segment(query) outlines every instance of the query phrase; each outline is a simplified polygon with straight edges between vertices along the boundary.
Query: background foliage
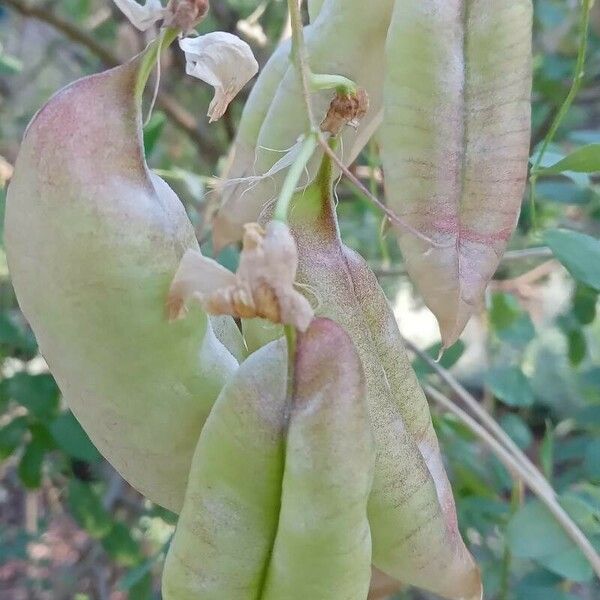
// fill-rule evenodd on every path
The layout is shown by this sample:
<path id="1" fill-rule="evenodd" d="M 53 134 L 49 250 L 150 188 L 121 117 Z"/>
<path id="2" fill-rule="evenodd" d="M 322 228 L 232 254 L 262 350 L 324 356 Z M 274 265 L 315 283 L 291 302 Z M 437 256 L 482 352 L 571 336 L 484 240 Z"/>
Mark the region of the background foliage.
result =
<path id="1" fill-rule="evenodd" d="M 597 317 L 600 265 L 600 194 L 597 175 L 600 170 L 600 5 L 592 9 L 586 66 L 578 94 L 544 157 L 536 188 L 537 210 L 525 201 L 512 249 L 551 247 L 558 261 L 545 249 L 509 255 L 490 285 L 485 306 L 442 362 L 474 395 L 545 474 L 559 492 L 561 504 L 600 550 L 600 321 Z M 101 457 L 66 406 L 17 307 L 3 254 L 0 250 L 0 599 L 127 598 L 144 600 L 158 597 L 158 575 L 174 522 L 174 516 L 146 501 L 127 485 Z M 461 421 L 433 406 L 434 419 L 454 486 L 462 531 L 483 569 L 487 598 L 503 600 L 560 600 L 600 598 L 600 588 L 588 563 L 547 511 L 509 473 Z M 132 29 L 108 0 L 0 0 L 0 207 L 25 126 L 42 103 L 57 89 L 77 78 L 128 58 L 144 46 L 143 36 Z M 185 203 L 206 252 L 211 253 L 207 226 L 213 199 L 209 186 L 232 140 L 245 98 L 242 94 L 221 122 L 208 126 L 204 117 L 212 91 L 183 75 L 182 53 L 172 52 L 166 60 L 158 105 L 144 133 L 149 164 L 171 183 Z M 392 238 L 381 234 L 381 214 L 343 182 L 337 188 L 343 237 L 372 263 L 394 306 L 404 335 L 435 357 L 436 327 L 403 274 L 401 254 Z M 571 86 L 580 40 L 580 3 L 576 0 L 536 0 L 535 69 L 532 155 L 545 137 Z M 213 0 L 211 16 L 201 27 L 239 32 L 249 40 L 262 64 L 286 30 L 286 9 L 283 0 Z M 376 137 L 353 168 L 382 196 Z M 422 379 L 436 382 L 437 376 L 421 358 L 414 363 Z M 235 266 L 237 252 L 229 249 L 218 258 L 229 267 Z M 416 591 L 403 590 L 397 598 L 422 598 Z"/>

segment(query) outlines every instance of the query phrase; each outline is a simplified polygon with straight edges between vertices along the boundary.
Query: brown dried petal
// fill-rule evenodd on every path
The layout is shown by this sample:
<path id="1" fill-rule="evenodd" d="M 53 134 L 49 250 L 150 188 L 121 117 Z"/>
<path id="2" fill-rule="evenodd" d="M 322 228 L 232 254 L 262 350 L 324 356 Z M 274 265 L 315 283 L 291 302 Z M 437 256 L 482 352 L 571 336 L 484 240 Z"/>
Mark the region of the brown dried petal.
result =
<path id="1" fill-rule="evenodd" d="M 209 4 L 208 0 L 171 0 L 167 6 L 167 15 L 164 22 L 165 26 L 173 27 L 180 30 L 185 34 L 189 33 L 201 22 L 208 12 L 209 8 Z"/>
<path id="2" fill-rule="evenodd" d="M 337 92 L 331 103 L 327 114 L 321 125 L 321 130 L 330 133 L 334 136 L 340 134 L 345 125 L 356 127 L 367 112 L 369 107 L 369 97 L 365 89 L 360 89 L 354 94 L 346 94 Z"/>
<path id="3" fill-rule="evenodd" d="M 215 261 L 202 255 L 198 250 L 188 250 L 183 256 L 170 288 L 167 300 L 167 312 L 170 320 L 174 320 L 185 316 L 186 306 L 191 299 L 202 297 L 213 294 L 215 289 L 224 288 L 235 285 L 235 275 Z M 216 312 L 215 314 L 224 314 Z"/>
<path id="4" fill-rule="evenodd" d="M 184 314 L 186 304 L 192 300 L 199 302 L 207 313 L 214 315 L 229 315 L 239 318 L 264 318 L 274 323 L 289 324 L 304 332 L 313 319 L 313 311 L 308 301 L 294 287 L 298 258 L 294 240 L 285 224 L 273 221 L 269 223 L 266 230 L 255 223 L 246 225 L 239 268 L 235 275 L 199 253 L 189 251 L 184 257 L 171 286 L 167 303 L 169 318 L 176 318 Z"/>

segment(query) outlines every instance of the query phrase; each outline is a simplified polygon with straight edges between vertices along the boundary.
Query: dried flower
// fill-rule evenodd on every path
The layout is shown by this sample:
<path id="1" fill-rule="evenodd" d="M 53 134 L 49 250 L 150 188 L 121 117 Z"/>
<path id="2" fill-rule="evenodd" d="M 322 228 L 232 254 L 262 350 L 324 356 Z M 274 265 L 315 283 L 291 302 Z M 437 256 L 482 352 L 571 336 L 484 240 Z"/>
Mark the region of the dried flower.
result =
<path id="1" fill-rule="evenodd" d="M 369 99 L 366 90 L 362 89 L 358 89 L 355 94 L 346 94 L 338 91 L 332 101 L 327 114 L 321 125 L 321 130 L 330 133 L 335 136 L 339 134 L 346 125 L 357 127 L 360 121 L 368 111 L 369 105 Z"/>
<path id="2" fill-rule="evenodd" d="M 165 18 L 166 12 L 162 5 L 160 0 L 146 0 L 145 5 L 140 5 L 134 0 L 113 0 L 117 6 L 134 26 L 141 31 L 146 31 L 157 22 Z"/>
<path id="3" fill-rule="evenodd" d="M 185 313 L 187 304 L 191 301 L 198 301 L 207 313 L 215 315 L 229 315 L 239 318 L 261 317 L 275 323 L 293 325 L 302 332 L 307 329 L 314 315 L 309 302 L 294 287 L 298 261 L 297 248 L 288 227 L 281 222 L 271 221 L 265 230 L 256 223 L 247 224 L 244 231 L 243 248 L 237 273 L 232 273 L 211 259 L 202 256 L 199 252 L 190 250 L 185 254 L 171 285 L 167 302 L 169 319 L 181 318 Z"/>
<path id="4" fill-rule="evenodd" d="M 167 6 L 167 16 L 165 19 L 164 24 L 169 27 L 173 27 L 187 33 L 193 30 L 197 25 L 207 15 L 209 8 L 209 4 L 208 0 L 171 0 Z"/>
<path id="5" fill-rule="evenodd" d="M 242 88 L 258 71 L 258 64 L 249 45 L 235 35 L 224 32 L 215 32 L 194 38 L 187 38 L 180 40 L 180 46 L 186 56 L 186 73 L 200 79 L 211 85 L 215 88 L 215 94 L 208 111 L 210 122 L 218 120 L 225 112 L 228 105 Z"/>
<path id="6" fill-rule="evenodd" d="M 208 113 L 210 122 L 218 120 L 225 112 L 229 104 L 247 82 L 258 72 L 259 66 L 249 45 L 235 35 L 224 32 L 213 32 L 197 37 L 180 39 L 179 44 L 186 57 L 186 72 L 215 87 L 215 94 L 209 106 Z M 115 3 L 137 29 L 145 31 L 162 19 L 164 26 L 176 28 L 186 34 L 193 30 L 208 12 L 209 4 L 208 0 L 171 0 L 165 9 L 159 0 L 147 0 L 143 6 L 132 0 L 115 0 Z"/>

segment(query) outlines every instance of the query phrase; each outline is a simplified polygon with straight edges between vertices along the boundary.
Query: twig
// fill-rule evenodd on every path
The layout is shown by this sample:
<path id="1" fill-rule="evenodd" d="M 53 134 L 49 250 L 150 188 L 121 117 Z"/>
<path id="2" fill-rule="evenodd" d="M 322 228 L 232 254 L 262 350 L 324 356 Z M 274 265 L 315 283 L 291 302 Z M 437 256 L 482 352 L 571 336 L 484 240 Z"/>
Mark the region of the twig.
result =
<path id="1" fill-rule="evenodd" d="M 469 415 L 438 390 L 430 385 L 425 385 L 424 388 L 427 395 L 446 410 L 454 415 L 464 424 L 487 446 L 515 477 L 519 479 L 533 491 L 550 512 L 587 559 L 598 577 L 600 578 L 600 556 L 585 535 L 557 501 L 554 492 L 550 494 L 538 477 L 532 477 L 530 472 L 484 428 Z"/>
<path id="2" fill-rule="evenodd" d="M 2 0 L 2 2 L 24 17 L 36 19 L 49 25 L 73 42 L 85 47 L 101 61 L 106 67 L 114 67 L 121 63 L 118 57 L 97 41 L 94 37 L 78 27 L 73 23 L 58 16 L 42 7 L 34 6 L 23 0 Z M 163 92 L 158 92 L 157 105 L 162 109 L 173 124 L 186 134 L 202 154 L 211 160 L 215 160 L 219 157 L 219 153 L 211 141 L 214 136 L 210 136 L 207 131 L 200 128 L 197 119 L 173 97 Z"/>
<path id="3" fill-rule="evenodd" d="M 508 251 L 504 255 L 501 262 L 502 265 L 523 260 L 552 258 L 553 254 L 549 247 L 538 247 L 520 250 Z M 389 268 L 381 267 L 373 269 L 375 274 L 381 277 L 407 275 L 406 267 L 400 266 L 396 268 Z"/>
<path id="4" fill-rule="evenodd" d="M 423 360 L 452 390 L 476 416 L 479 420 L 501 444 L 503 444 L 506 448 L 530 475 L 540 481 L 541 485 L 545 487 L 547 493 L 554 494 L 553 489 L 537 468 L 506 433 L 493 417 L 460 383 L 451 373 L 405 337 L 403 341 L 409 350 Z"/>
<path id="5" fill-rule="evenodd" d="M 555 271 L 560 267 L 560 263 L 555 260 L 548 260 L 521 275 L 511 279 L 493 281 L 490 285 L 494 290 L 515 293 L 523 297 L 527 297 L 532 295 L 533 285 L 546 277 Z"/>

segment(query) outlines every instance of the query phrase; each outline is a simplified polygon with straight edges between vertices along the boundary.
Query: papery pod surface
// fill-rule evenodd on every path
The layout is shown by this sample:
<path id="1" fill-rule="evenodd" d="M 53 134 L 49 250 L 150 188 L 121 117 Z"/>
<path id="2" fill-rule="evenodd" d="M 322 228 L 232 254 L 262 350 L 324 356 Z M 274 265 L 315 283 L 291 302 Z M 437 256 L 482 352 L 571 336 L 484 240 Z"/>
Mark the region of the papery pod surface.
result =
<path id="1" fill-rule="evenodd" d="M 342 158 L 346 164 L 351 164 L 381 122 L 385 38 L 394 0 L 377 0 L 367 3 L 361 0 L 324 0 L 315 21 L 305 28 L 305 40 L 311 68 L 314 73 L 336 74 L 346 76 L 368 92 L 370 103 L 369 110 L 357 129 L 347 128 L 342 137 Z M 265 104 L 252 104 L 245 108 L 243 119 L 262 121 L 252 155 L 240 154 L 227 176 L 232 179 L 267 173 L 309 128 L 301 87 L 296 68 L 287 58 L 288 67 L 265 112 Z M 258 220 L 264 208 L 275 200 L 288 170 L 283 169 L 260 181 L 248 181 L 225 187 L 222 206 L 215 220 L 215 243 L 219 247 L 241 238 L 243 223 Z M 256 82 L 261 94 L 272 88 L 275 70 L 280 68 L 286 56 L 278 51 L 271 60 L 279 66 L 267 69 Z M 324 119 L 333 95 L 332 89 L 312 94 L 316 118 Z M 316 155 L 308 167 L 308 177 L 312 180 L 318 170 L 320 157 Z M 247 132 L 242 134 L 245 141 Z"/>
<path id="2" fill-rule="evenodd" d="M 142 149 L 140 107 L 134 92 L 141 62 L 140 56 L 127 65 L 77 81 L 54 96 L 36 115 L 25 135 L 7 197 L 5 236 L 9 267 L 19 303 L 35 333 L 42 352 L 69 405 L 99 450 L 132 485 L 152 500 L 176 512 L 181 506 L 191 459 L 203 423 L 223 384 L 237 368 L 237 361 L 216 338 L 207 317 L 197 310 L 187 320 L 168 324 L 164 306 L 169 284 L 186 249 L 198 247 L 192 226 L 179 199 L 166 183 L 147 169 Z M 219 326 L 228 337 L 236 336 L 233 320 Z"/>
<path id="3" fill-rule="evenodd" d="M 406 584 L 414 585 L 448 598 L 474 600 L 482 596 L 479 572 L 459 533 L 452 491 L 446 475 L 426 400 L 406 355 L 393 313 L 374 275 L 361 257 L 345 246 L 340 239 L 331 188 L 331 169 L 326 160 L 316 184 L 299 193 L 292 208 L 292 227 L 298 245 L 300 260 L 298 278 L 318 307 L 318 314 L 335 320 L 347 330 L 358 350 L 365 371 L 369 407 L 377 454 L 373 486 L 368 509 L 373 545 L 373 565 Z"/>
<path id="4" fill-rule="evenodd" d="M 286 349 L 281 341 L 272 343 L 252 354 L 222 391 L 202 431 L 191 468 L 184 504 L 162 577 L 164 600 L 267 600 L 319 598 L 330 600 L 366 599 L 369 587 L 371 554 L 367 509 L 374 457 L 363 373 L 357 352 L 347 334 L 333 321 L 318 319 L 298 338 L 293 370 L 293 382 L 288 396 Z"/>
<path id="5" fill-rule="evenodd" d="M 233 179 L 242 178 L 255 174 L 255 167 L 257 148 L 256 146 L 260 130 L 275 94 L 290 65 L 290 57 L 291 45 L 290 40 L 286 39 L 280 43 L 261 70 L 260 75 L 255 83 L 245 104 L 232 149 L 224 175 L 225 179 Z M 247 188 L 241 181 L 239 185 L 224 185 L 221 190 L 221 203 L 226 204 L 236 201 L 236 196 Z M 324 0 L 312 0 L 307 3 L 311 23 L 315 20 Z M 254 220 L 250 218 L 246 222 Z"/>
<path id="6" fill-rule="evenodd" d="M 335 322 L 325 319 L 315 319 L 305 334 L 299 335 L 294 365 L 293 389 L 289 425 L 286 438 L 286 456 L 278 527 L 263 594 L 260 600 L 304 600 L 308 598 L 335 600 L 365 600 L 368 594 L 371 576 L 371 539 L 367 515 L 367 504 L 372 483 L 375 454 L 366 398 L 365 378 L 357 350 L 346 332 Z"/>
<path id="7" fill-rule="evenodd" d="M 285 342 L 279 341 L 265 346 L 247 359 L 223 389 L 201 433 L 190 471 L 184 503 L 164 567 L 162 588 L 164 600 L 218 600 L 222 599 L 253 600 L 260 597 L 268 561 L 276 534 L 280 507 L 287 421 L 287 358 Z"/>
<path id="8" fill-rule="evenodd" d="M 384 125 L 381 132 L 382 150 L 388 205 L 400 217 L 435 243 L 429 243 L 399 228 L 400 244 L 409 274 L 438 320 L 444 344 L 447 348 L 457 340 L 470 316 L 481 302 L 485 288 L 495 271 L 517 222 L 526 179 L 530 138 L 530 123 L 532 8 L 531 0 L 397 0 L 387 40 L 384 103 Z"/>

